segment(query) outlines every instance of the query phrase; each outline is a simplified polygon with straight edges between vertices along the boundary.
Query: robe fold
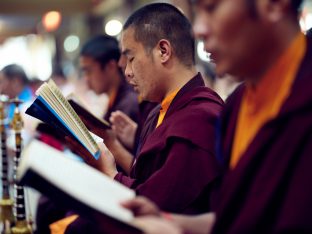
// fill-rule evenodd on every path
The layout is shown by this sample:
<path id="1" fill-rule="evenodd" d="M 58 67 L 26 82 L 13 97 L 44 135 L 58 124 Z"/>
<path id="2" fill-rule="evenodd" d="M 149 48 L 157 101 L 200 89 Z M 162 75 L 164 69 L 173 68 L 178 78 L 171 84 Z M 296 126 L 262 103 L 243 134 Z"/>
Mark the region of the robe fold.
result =
<path id="1" fill-rule="evenodd" d="M 211 210 L 210 193 L 214 186 L 220 175 L 220 167 L 215 156 L 215 123 L 223 106 L 223 102 L 219 96 L 205 86 L 199 73 L 181 89 L 173 100 L 167 112 L 161 125 L 155 128 L 159 112 L 157 107 L 153 110 L 147 119 L 141 135 L 141 141 L 140 152 L 135 161 L 129 177 L 121 173 L 116 176 L 115 179 L 136 191 L 138 195 L 146 196 L 156 203 L 161 209 L 172 212 L 185 213 L 200 213 Z"/>
<path id="2" fill-rule="evenodd" d="M 268 233 L 312 233 L 312 185 L 310 179 L 312 175 L 312 68 L 312 42 L 309 38 L 306 54 L 299 69 L 290 93 L 277 116 L 265 124 L 258 132 L 234 169 L 228 171 L 224 178 L 221 193 L 221 202 L 217 212 L 217 220 L 213 233 L 221 234 Z M 221 144 L 224 157 L 224 162 L 227 166 L 230 158 L 237 116 L 245 87 L 241 85 L 228 100 L 221 122 Z"/>

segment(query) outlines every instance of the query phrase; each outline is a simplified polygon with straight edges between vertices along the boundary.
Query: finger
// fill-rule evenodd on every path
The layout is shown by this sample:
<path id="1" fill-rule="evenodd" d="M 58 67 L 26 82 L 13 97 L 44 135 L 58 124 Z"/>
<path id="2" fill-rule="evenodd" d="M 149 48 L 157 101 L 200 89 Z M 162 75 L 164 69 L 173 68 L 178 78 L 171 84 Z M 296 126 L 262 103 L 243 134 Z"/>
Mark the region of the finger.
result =
<path id="1" fill-rule="evenodd" d="M 180 227 L 179 227 L 171 222 L 169 222 L 165 220 L 153 217 L 150 217 L 149 216 L 145 217 L 136 218 L 133 220 L 133 224 L 137 227 L 141 229 L 147 234 L 159 234 L 168 233 L 175 234 L 179 234 L 183 233 L 183 232 Z"/>
<path id="2" fill-rule="evenodd" d="M 124 121 L 117 118 L 115 118 L 111 117 L 110 120 L 110 121 L 113 127 L 114 126 L 120 128 L 124 127 L 125 123 Z"/>
<path id="3" fill-rule="evenodd" d="M 112 118 L 113 121 L 122 123 L 127 124 L 132 122 L 132 119 L 127 115 L 121 111 L 116 111 L 111 114 Z"/>
<path id="4" fill-rule="evenodd" d="M 124 113 L 120 111 L 118 113 L 118 117 L 122 119 L 123 121 L 130 122 L 132 121 L 130 117 Z"/>
<path id="5" fill-rule="evenodd" d="M 121 112 L 117 110 L 117 111 L 111 113 L 110 117 L 110 121 L 112 121 L 113 122 L 122 120 L 122 118 L 120 118 L 120 114 L 123 112 Z"/>
<path id="6" fill-rule="evenodd" d="M 130 210 L 134 213 L 135 216 L 148 215 L 158 215 L 158 208 L 152 202 L 147 199 L 143 197 L 137 197 L 137 198 L 121 203 L 121 205 Z"/>
<path id="7" fill-rule="evenodd" d="M 115 113 L 114 112 L 112 113 L 111 114 L 109 118 L 109 121 L 113 124 L 115 122 L 116 116 L 115 118 Z"/>
<path id="8" fill-rule="evenodd" d="M 141 206 L 144 206 L 145 202 L 139 197 L 133 199 L 132 200 L 124 201 L 120 204 L 124 207 L 130 210 L 134 213 L 137 213 L 138 209 L 139 210 Z"/>
<path id="9" fill-rule="evenodd" d="M 115 125 L 111 125 L 111 129 L 115 132 L 116 132 L 118 128 L 119 127 Z"/>

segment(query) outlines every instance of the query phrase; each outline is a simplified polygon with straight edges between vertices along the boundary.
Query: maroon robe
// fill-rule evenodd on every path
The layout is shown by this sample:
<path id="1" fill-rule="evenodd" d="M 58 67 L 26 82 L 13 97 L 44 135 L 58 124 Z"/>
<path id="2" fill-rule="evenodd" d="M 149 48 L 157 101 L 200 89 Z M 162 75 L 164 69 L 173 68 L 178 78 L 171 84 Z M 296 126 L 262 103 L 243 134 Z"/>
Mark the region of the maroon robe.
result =
<path id="1" fill-rule="evenodd" d="M 213 233 L 221 234 L 262 233 L 312 233 L 312 184 L 310 180 L 312 176 L 312 59 L 312 40 L 308 44 L 307 53 L 300 67 L 289 96 L 283 105 L 277 117 L 266 123 L 259 131 L 233 170 L 229 170 L 224 179 L 221 194 L 221 202 L 217 214 L 217 221 Z M 229 99 L 224 112 L 222 128 L 222 139 L 225 159 L 225 163 L 228 164 L 230 156 L 237 117 L 245 86 L 240 86 Z"/>
<path id="2" fill-rule="evenodd" d="M 151 199 L 163 210 L 180 213 L 201 213 L 206 212 L 212 209 L 215 193 L 210 192 L 219 185 L 219 181 L 221 174 L 220 166 L 215 157 L 215 123 L 223 106 L 223 101 L 217 94 L 208 88 L 204 87 L 204 83 L 199 73 L 181 89 L 173 100 L 161 125 L 155 129 L 156 124 L 159 112 L 159 106 L 154 108 L 148 117 L 142 130 L 140 148 L 140 152 L 132 169 L 130 178 L 122 173 L 118 174 L 115 179 L 127 186 L 135 190 L 137 194 L 145 196 Z M 109 223 L 104 220 L 99 224 L 83 219 L 87 217 L 80 217 L 67 227 L 65 234 L 72 234 L 85 233 L 87 229 L 89 233 L 103 233 L 97 228 L 102 227 L 106 233 L 118 233 L 119 230 L 111 229 Z"/>
<path id="3" fill-rule="evenodd" d="M 220 175 L 220 167 L 215 157 L 215 122 L 223 106 L 223 102 L 217 94 L 208 88 L 204 87 L 204 83 L 199 73 L 179 91 L 170 106 L 161 125 L 155 129 L 158 116 L 157 108 L 153 110 L 147 120 L 142 132 L 140 152 L 131 171 L 130 177 L 120 173 L 115 177 L 116 180 L 135 190 L 138 195 L 146 196 L 156 203 L 163 210 L 181 213 L 201 213 L 212 209 L 209 203 L 210 193 Z"/>

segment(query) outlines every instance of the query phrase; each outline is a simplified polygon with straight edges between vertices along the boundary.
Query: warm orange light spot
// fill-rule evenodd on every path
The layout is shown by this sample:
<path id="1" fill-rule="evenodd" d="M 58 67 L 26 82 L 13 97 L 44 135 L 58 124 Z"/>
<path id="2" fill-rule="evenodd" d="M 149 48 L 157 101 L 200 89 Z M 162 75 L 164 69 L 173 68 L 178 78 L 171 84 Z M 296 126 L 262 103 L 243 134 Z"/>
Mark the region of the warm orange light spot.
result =
<path id="1" fill-rule="evenodd" d="M 57 11 L 50 11 L 45 14 L 44 15 L 42 19 L 42 23 L 46 31 L 49 32 L 55 31 L 60 26 L 61 20 L 61 13 Z"/>

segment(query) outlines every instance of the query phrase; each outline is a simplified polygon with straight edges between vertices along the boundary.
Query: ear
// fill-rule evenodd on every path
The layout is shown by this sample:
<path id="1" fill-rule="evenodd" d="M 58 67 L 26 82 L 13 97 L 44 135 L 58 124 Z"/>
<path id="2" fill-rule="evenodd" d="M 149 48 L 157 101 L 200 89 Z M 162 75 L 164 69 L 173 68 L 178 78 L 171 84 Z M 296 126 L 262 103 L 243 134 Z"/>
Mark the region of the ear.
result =
<path id="1" fill-rule="evenodd" d="M 169 41 L 165 39 L 161 39 L 158 43 L 156 52 L 158 57 L 160 58 L 161 63 L 165 63 L 171 58 L 172 54 L 172 49 L 171 45 Z"/>
<path id="2" fill-rule="evenodd" d="M 119 69 L 117 61 L 116 61 L 112 59 L 109 61 L 108 61 L 102 69 L 102 72 L 104 72 L 106 77 L 115 77 L 114 75 L 118 72 Z"/>
<path id="3" fill-rule="evenodd" d="M 104 69 L 106 69 L 106 71 L 113 71 L 111 70 L 116 69 L 117 66 L 118 68 L 118 62 L 116 62 L 116 61 L 112 59 L 106 63 Z"/>
<path id="4" fill-rule="evenodd" d="M 260 17 L 264 17 L 266 21 L 268 21 L 274 23 L 279 21 L 290 11 L 291 7 L 291 0 L 258 0 L 257 3 L 258 10 Z"/>

